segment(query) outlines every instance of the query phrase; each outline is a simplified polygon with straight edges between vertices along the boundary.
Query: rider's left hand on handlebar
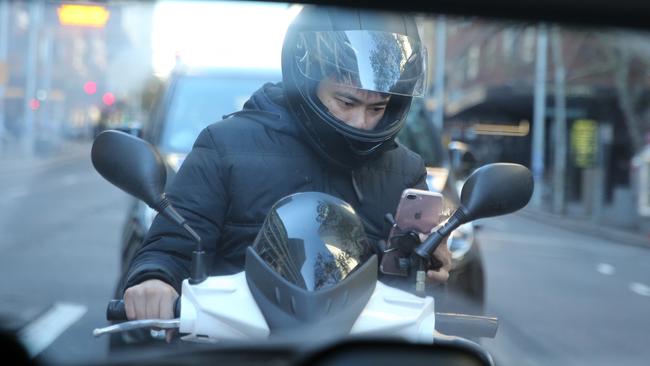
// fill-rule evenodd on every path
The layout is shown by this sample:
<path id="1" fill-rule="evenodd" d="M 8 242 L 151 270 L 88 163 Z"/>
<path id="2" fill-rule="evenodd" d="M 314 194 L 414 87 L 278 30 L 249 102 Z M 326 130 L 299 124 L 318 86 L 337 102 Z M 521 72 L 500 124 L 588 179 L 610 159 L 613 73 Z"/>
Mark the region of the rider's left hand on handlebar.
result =
<path id="1" fill-rule="evenodd" d="M 452 268 L 452 255 L 448 247 L 447 242 L 448 236 L 438 246 L 434 252 L 433 256 L 438 262 L 442 264 L 441 267 L 435 270 L 428 270 L 426 275 L 428 281 L 436 283 L 443 283 L 447 281 L 449 277 L 449 272 Z M 420 234 L 421 241 L 423 242 L 428 236 Z"/>

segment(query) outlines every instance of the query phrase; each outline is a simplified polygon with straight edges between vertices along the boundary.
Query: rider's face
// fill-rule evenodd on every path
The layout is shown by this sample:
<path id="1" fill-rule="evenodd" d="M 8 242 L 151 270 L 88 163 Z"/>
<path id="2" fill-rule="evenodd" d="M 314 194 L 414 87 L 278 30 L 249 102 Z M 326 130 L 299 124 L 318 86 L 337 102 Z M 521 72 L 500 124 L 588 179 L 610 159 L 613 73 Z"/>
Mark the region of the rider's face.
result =
<path id="1" fill-rule="evenodd" d="M 337 82 L 335 78 L 331 77 L 321 80 L 317 89 L 317 95 L 321 101 L 335 117 L 343 121 L 350 126 L 364 130 L 370 130 L 374 129 L 383 116 L 390 96 L 380 93 L 361 90 L 351 86 Z"/>

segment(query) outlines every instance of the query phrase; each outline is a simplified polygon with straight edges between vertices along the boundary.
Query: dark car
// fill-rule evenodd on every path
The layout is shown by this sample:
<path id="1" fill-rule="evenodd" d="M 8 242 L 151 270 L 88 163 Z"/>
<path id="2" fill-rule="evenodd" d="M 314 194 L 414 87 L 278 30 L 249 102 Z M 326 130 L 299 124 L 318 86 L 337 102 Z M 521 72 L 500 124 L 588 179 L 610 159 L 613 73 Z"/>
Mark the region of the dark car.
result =
<path id="1" fill-rule="evenodd" d="M 415 98 L 407 118 L 405 126 L 398 136 L 397 140 L 419 154 L 424 159 L 428 174 L 427 181 L 429 190 L 441 193 L 444 197 L 444 211 L 449 212 L 453 211 L 460 204 L 460 190 L 464 181 L 475 166 L 475 160 L 465 144 L 453 141 L 445 146 L 442 136 L 434 126 L 432 113 L 425 108 L 424 100 L 420 98 Z M 463 225 L 453 232 L 448 242 L 449 249 L 452 253 L 453 269 L 450 273 L 447 287 L 448 296 L 436 298 L 437 304 L 441 310 L 477 314 L 483 314 L 485 298 L 483 262 L 479 244 L 475 235 L 475 231 L 478 227 L 475 223 L 471 222 Z"/>
<path id="2" fill-rule="evenodd" d="M 154 105 L 149 121 L 141 133 L 142 137 L 154 145 L 162 155 L 168 168 L 167 175 L 169 182 L 191 149 L 199 133 L 210 124 L 222 120 L 224 115 L 240 110 L 248 98 L 266 82 L 275 82 L 281 79 L 280 71 L 260 69 L 195 69 L 191 70 L 177 70 L 172 73 Z M 129 211 L 122 238 L 122 273 L 127 269 L 131 260 L 138 249 L 156 213 L 142 201 L 134 199 Z"/>
<path id="3" fill-rule="evenodd" d="M 168 168 L 168 182 L 169 182 L 189 152 L 200 131 L 210 124 L 221 120 L 224 115 L 240 110 L 247 99 L 266 82 L 275 82 L 281 79 L 280 70 L 252 69 L 184 69 L 174 71 L 154 104 L 148 123 L 140 133 L 143 138 L 153 144 L 161 154 Z M 122 237 L 122 271 L 126 270 L 133 256 L 138 249 L 156 213 L 142 201 L 134 199 L 128 214 Z"/>
<path id="4" fill-rule="evenodd" d="M 224 115 L 240 110 L 247 99 L 266 82 L 276 82 L 281 80 L 280 70 L 270 69 L 243 69 L 219 68 L 217 69 L 176 69 L 171 74 L 155 99 L 149 119 L 142 130 L 132 129 L 128 132 L 138 135 L 152 144 L 161 154 L 167 166 L 168 183 L 172 178 L 193 146 L 195 140 L 201 131 L 210 124 L 222 120 Z M 143 202 L 134 198 L 129 208 L 122 236 L 120 280 L 115 290 L 115 297 L 120 299 L 125 273 L 133 257 L 139 249 L 156 213 Z M 112 337 L 111 347 L 148 337 L 148 332 L 131 332 Z M 155 338 L 156 332 L 150 332 Z"/>

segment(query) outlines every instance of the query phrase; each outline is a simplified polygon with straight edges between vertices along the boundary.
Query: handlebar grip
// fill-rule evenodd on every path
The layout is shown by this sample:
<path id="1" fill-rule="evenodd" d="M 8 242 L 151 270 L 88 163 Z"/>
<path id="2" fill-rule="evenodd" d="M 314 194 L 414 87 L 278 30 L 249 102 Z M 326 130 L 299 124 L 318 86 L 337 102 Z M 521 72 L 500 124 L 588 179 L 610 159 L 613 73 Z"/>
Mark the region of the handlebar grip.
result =
<path id="1" fill-rule="evenodd" d="M 125 305 L 123 300 L 111 300 L 108 304 L 106 312 L 106 319 L 109 321 L 127 321 L 128 319 L 126 315 Z M 174 307 L 174 317 L 176 318 L 180 317 L 180 296 L 175 300 Z"/>
<path id="2" fill-rule="evenodd" d="M 497 332 L 498 326 L 498 319 L 493 317 L 448 313 L 436 313 L 436 330 L 444 334 L 465 337 L 483 337 L 494 338 Z"/>
<path id="3" fill-rule="evenodd" d="M 106 312 L 106 319 L 110 321 L 128 321 L 126 314 L 125 306 L 123 300 L 111 300 L 108 304 Z"/>

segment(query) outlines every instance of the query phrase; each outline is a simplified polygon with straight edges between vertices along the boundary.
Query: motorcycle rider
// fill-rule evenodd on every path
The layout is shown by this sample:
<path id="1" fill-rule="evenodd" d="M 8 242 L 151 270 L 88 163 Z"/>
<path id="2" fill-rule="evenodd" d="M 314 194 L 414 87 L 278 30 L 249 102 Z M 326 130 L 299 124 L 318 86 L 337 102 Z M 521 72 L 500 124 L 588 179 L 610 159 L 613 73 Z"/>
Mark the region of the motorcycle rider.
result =
<path id="1" fill-rule="evenodd" d="M 167 191 L 167 198 L 202 238 L 204 247 L 212 259 L 210 275 L 227 275 L 243 270 L 246 247 L 252 243 L 268 211 L 280 198 L 296 192 L 319 191 L 338 197 L 351 204 L 359 215 L 369 240 L 381 251 L 381 240 L 388 236 L 390 225 L 383 220 L 386 213 L 394 213 L 404 188 L 427 189 L 425 164 L 418 155 L 395 142 L 395 137 L 402 127 L 413 97 L 422 96 L 425 91 L 426 53 L 421 43 L 414 19 L 408 16 L 368 11 L 306 6 L 290 25 L 284 40 L 282 52 L 282 83 L 266 83 L 246 102 L 242 110 L 227 116 L 202 131 Z M 142 247 L 132 261 L 123 285 L 126 312 L 128 319 L 171 318 L 173 303 L 180 291 L 182 281 L 189 276 L 191 254 L 196 244 L 186 232 L 159 214 L 147 234 Z M 446 282 L 451 268 L 451 254 L 444 243 L 433 255 L 443 266 L 427 271 L 427 277 L 434 283 Z"/>

